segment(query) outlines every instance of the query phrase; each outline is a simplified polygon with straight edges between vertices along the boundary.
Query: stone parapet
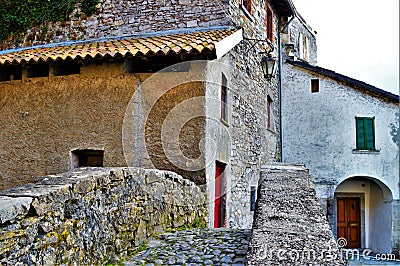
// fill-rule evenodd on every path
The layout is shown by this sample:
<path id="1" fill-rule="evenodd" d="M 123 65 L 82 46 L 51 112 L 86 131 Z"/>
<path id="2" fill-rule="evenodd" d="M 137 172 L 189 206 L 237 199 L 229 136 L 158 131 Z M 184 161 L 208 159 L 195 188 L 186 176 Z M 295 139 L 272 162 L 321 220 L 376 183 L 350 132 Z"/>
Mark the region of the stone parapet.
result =
<path id="1" fill-rule="evenodd" d="M 30 265 L 36 264 L 47 265 L 72 264 L 78 262 L 83 265 L 104 263 L 123 257 L 153 235 L 166 229 L 195 224 L 205 224 L 206 209 L 204 205 L 206 198 L 203 192 L 192 182 L 172 172 L 134 168 L 83 168 L 55 176 L 47 176 L 36 182 L 0 192 L 0 262 L 5 265 L 15 265 L 19 263 Z"/>
<path id="2" fill-rule="evenodd" d="M 341 259 L 339 251 L 327 220 L 316 196 L 313 183 L 307 169 L 301 165 L 284 165 L 275 164 L 262 167 L 258 197 L 249 249 L 246 258 L 247 265 L 346 265 Z"/>

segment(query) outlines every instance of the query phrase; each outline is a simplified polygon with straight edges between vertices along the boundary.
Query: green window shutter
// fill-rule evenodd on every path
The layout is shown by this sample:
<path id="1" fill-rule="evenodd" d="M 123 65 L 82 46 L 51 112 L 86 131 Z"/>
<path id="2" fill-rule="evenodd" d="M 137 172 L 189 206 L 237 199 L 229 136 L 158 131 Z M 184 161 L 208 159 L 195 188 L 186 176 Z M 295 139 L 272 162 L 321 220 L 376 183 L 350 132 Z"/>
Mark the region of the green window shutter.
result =
<path id="1" fill-rule="evenodd" d="M 357 149 L 361 149 L 365 148 L 365 136 L 364 123 L 364 119 L 362 118 L 356 118 L 356 147 Z"/>
<path id="2" fill-rule="evenodd" d="M 375 149 L 374 140 L 374 120 L 371 118 L 367 118 L 365 119 L 366 125 L 366 135 L 365 133 L 366 141 L 366 148 L 371 150 L 374 149 Z"/>

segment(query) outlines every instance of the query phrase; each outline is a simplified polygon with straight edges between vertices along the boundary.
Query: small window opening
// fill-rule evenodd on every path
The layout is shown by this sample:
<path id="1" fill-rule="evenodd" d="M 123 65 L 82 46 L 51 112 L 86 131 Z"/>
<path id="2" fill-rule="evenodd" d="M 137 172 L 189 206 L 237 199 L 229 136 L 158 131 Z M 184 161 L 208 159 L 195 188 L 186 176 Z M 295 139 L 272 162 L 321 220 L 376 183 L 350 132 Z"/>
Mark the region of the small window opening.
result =
<path id="1" fill-rule="evenodd" d="M 227 122 L 228 120 L 228 116 L 227 99 L 227 80 L 225 75 L 223 74 L 222 73 L 222 77 L 221 94 L 221 119 L 222 119 Z"/>
<path id="2" fill-rule="evenodd" d="M 266 20 L 267 34 L 267 38 L 271 41 L 273 41 L 273 15 L 271 9 L 267 6 Z"/>
<path id="3" fill-rule="evenodd" d="M 309 42 L 308 37 L 300 33 L 299 40 L 299 45 L 300 59 L 304 60 L 308 62 L 309 60 Z"/>
<path id="4" fill-rule="evenodd" d="M 72 151 L 72 166 L 73 168 L 86 167 L 103 167 L 104 151 L 102 150 L 97 150 L 86 149 L 82 150 L 76 150 Z"/>
<path id="5" fill-rule="evenodd" d="M 267 99 L 267 117 L 268 115 L 267 120 L 268 118 L 267 122 L 267 126 L 269 130 L 270 129 L 272 128 L 272 124 L 273 120 L 272 121 L 273 109 L 273 101 L 272 99 L 268 94 Z"/>
<path id="6" fill-rule="evenodd" d="M 44 77 L 48 77 L 49 75 L 49 66 L 47 63 L 43 63 L 41 64 L 37 64 L 29 65 L 28 68 L 27 78 Z"/>
<path id="7" fill-rule="evenodd" d="M 22 67 L 19 65 L 9 65 L 11 66 L 6 66 L 0 67 L 0 81 L 6 81 L 17 80 L 21 80 L 22 78 Z"/>
<path id="8" fill-rule="evenodd" d="M 65 62 L 58 64 L 53 67 L 54 75 L 56 76 L 69 75 L 76 74 L 80 74 L 80 64 L 76 62 Z"/>
<path id="9" fill-rule="evenodd" d="M 311 92 L 314 93 L 319 92 L 319 79 L 312 79 L 311 82 Z"/>
<path id="10" fill-rule="evenodd" d="M 251 205 L 250 206 L 250 211 L 255 211 L 256 207 L 256 188 L 255 186 L 251 186 L 250 201 Z"/>

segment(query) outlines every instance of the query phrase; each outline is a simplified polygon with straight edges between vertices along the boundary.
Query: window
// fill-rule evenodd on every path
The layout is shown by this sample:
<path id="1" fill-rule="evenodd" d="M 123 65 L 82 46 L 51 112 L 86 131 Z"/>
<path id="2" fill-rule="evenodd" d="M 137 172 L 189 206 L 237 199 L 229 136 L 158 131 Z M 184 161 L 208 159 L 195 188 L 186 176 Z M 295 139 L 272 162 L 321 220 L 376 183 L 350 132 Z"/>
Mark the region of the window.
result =
<path id="1" fill-rule="evenodd" d="M 374 118 L 362 117 L 356 117 L 356 149 L 363 150 L 375 150 L 375 131 Z"/>
<path id="2" fill-rule="evenodd" d="M 300 59 L 307 61 L 309 61 L 309 53 L 308 55 L 309 47 L 309 42 L 307 37 L 300 33 L 299 40 L 299 53 Z"/>
<path id="3" fill-rule="evenodd" d="M 266 9 L 266 20 L 267 38 L 271 41 L 273 41 L 273 17 L 271 9 L 267 6 Z"/>
<path id="4" fill-rule="evenodd" d="M 272 120 L 273 122 L 272 118 L 273 112 L 273 101 L 272 99 L 268 94 L 267 99 L 267 116 L 268 114 L 267 121 L 267 125 L 268 129 L 271 129 L 272 125 Z"/>
<path id="5" fill-rule="evenodd" d="M 252 9 L 252 1 L 250 0 L 242 0 L 242 7 L 244 7 L 251 15 Z"/>
<path id="6" fill-rule="evenodd" d="M 224 74 L 222 74 L 222 78 L 221 93 L 221 119 L 227 122 L 228 121 L 228 117 L 227 100 L 227 80 Z"/>
<path id="7" fill-rule="evenodd" d="M 72 168 L 87 167 L 103 167 L 104 150 L 97 150 L 85 149 L 83 150 L 76 150 L 72 151 Z"/>
<path id="8" fill-rule="evenodd" d="M 311 79 L 311 92 L 314 93 L 319 92 L 319 79 Z"/>
<path id="9" fill-rule="evenodd" d="M 49 65 L 46 63 L 42 63 L 44 64 L 39 64 L 29 65 L 28 68 L 28 73 L 27 77 L 29 78 L 40 77 L 48 77 L 49 75 Z"/>
<path id="10" fill-rule="evenodd" d="M 75 62 L 63 62 L 63 63 L 56 65 L 53 67 L 54 75 L 56 76 L 69 75 L 76 74 L 80 74 L 80 64 Z"/>
<path id="11" fill-rule="evenodd" d="M 255 186 L 251 186 L 250 201 L 250 211 L 255 211 L 256 207 L 256 188 Z"/>
<path id="12" fill-rule="evenodd" d="M 21 80 L 22 78 L 22 67 L 19 65 L 10 65 L 12 66 L 8 66 L 0 67 L 0 81 L 6 81 L 17 80 Z"/>

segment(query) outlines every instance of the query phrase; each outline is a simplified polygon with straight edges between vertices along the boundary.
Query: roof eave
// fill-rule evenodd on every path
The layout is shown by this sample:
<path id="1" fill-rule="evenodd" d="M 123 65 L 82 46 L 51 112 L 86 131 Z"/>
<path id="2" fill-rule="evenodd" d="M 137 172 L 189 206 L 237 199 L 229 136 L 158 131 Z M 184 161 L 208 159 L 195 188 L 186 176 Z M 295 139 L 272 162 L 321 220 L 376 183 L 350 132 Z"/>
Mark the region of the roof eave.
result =
<path id="1" fill-rule="evenodd" d="M 270 0 L 270 2 L 274 7 L 278 14 L 278 15 L 283 16 L 289 17 L 294 15 L 294 8 L 292 3 L 291 0 Z"/>

